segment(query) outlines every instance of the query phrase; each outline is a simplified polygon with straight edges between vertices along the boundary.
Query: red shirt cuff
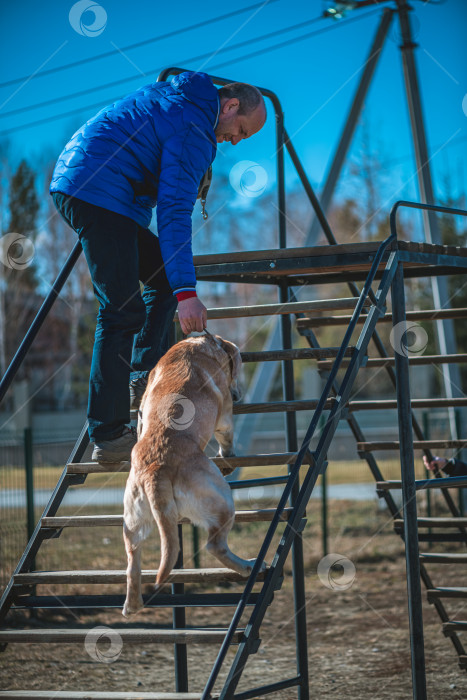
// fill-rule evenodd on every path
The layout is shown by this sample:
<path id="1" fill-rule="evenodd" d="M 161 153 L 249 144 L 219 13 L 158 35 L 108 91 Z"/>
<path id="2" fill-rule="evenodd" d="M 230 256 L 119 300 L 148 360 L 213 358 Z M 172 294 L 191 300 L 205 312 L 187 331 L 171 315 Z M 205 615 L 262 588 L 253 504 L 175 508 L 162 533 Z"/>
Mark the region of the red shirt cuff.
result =
<path id="1" fill-rule="evenodd" d="M 196 291 L 192 290 L 193 291 L 183 291 L 176 294 L 176 295 L 178 302 L 197 296 Z"/>

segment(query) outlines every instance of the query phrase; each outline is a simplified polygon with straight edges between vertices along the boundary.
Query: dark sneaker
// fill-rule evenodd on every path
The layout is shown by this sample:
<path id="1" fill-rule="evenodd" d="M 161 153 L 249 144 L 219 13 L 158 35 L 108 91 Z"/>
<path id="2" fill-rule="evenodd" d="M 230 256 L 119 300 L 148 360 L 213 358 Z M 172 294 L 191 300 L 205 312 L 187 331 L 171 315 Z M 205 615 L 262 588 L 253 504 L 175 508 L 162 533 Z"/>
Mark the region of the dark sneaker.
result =
<path id="1" fill-rule="evenodd" d="M 129 386 L 130 390 L 130 410 L 137 410 L 141 403 L 142 398 L 147 386 L 147 377 L 140 377 L 137 379 L 131 381 Z"/>
<path id="2" fill-rule="evenodd" d="M 127 427 L 121 436 L 112 440 L 102 441 L 94 443 L 94 447 L 92 455 L 92 460 L 101 463 L 117 463 L 130 460 L 132 449 L 137 441 L 136 429 L 133 427 Z"/>

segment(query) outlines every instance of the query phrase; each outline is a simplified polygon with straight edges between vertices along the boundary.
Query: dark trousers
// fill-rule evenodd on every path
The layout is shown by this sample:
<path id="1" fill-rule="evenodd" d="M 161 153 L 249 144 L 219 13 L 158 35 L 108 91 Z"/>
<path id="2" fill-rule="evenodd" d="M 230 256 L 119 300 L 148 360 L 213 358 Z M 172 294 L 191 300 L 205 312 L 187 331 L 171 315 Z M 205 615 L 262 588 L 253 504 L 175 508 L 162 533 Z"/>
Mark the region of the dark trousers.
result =
<path id="1" fill-rule="evenodd" d="M 53 193 L 53 201 L 63 218 L 76 232 L 82 245 L 99 305 L 90 375 L 88 414 L 90 439 L 94 441 L 108 440 L 118 437 L 129 422 L 129 380 L 146 377 L 169 347 L 170 335 L 177 303 L 168 283 L 157 236 L 129 218 L 62 193 Z M 145 285 L 141 294 L 140 281 Z"/>

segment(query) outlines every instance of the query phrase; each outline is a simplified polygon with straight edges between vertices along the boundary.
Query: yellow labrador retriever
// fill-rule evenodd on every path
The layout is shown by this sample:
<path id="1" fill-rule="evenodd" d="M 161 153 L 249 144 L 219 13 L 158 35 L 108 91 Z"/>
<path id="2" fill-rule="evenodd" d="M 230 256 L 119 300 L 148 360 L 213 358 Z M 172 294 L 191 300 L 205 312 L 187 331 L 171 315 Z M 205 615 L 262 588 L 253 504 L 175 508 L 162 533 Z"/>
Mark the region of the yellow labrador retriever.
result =
<path id="1" fill-rule="evenodd" d="M 234 522 L 235 512 L 230 488 L 216 465 L 203 452 L 213 433 L 220 447 L 219 456 L 233 456 L 233 434 L 232 401 L 239 398 L 237 380 L 241 364 L 240 352 L 233 343 L 208 333 L 204 336 L 186 339 L 173 346 L 158 363 L 149 376 L 147 388 L 141 403 L 138 431 L 139 439 L 132 452 L 130 473 L 125 490 L 123 534 L 128 561 L 127 574 L 127 594 L 122 615 L 129 616 L 142 608 L 141 585 L 141 546 L 157 522 L 161 541 L 161 559 L 156 581 L 156 590 L 166 581 L 177 560 L 179 550 L 178 523 L 184 518 L 208 530 L 207 549 L 226 566 L 244 575 L 249 575 L 255 560 L 244 560 L 233 554 L 227 544 L 228 534 Z"/>

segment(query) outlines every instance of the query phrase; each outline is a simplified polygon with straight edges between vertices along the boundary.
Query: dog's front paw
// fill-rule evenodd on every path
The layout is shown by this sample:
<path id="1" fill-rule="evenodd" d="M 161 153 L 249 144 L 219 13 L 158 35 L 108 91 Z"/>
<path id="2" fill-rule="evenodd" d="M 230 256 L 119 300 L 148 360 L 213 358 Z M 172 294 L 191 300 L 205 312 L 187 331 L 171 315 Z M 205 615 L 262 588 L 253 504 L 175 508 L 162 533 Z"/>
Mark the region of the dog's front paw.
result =
<path id="1" fill-rule="evenodd" d="M 230 448 L 224 448 L 220 447 L 218 452 L 217 457 L 223 458 L 234 457 L 237 455 L 233 446 L 228 447 Z"/>

